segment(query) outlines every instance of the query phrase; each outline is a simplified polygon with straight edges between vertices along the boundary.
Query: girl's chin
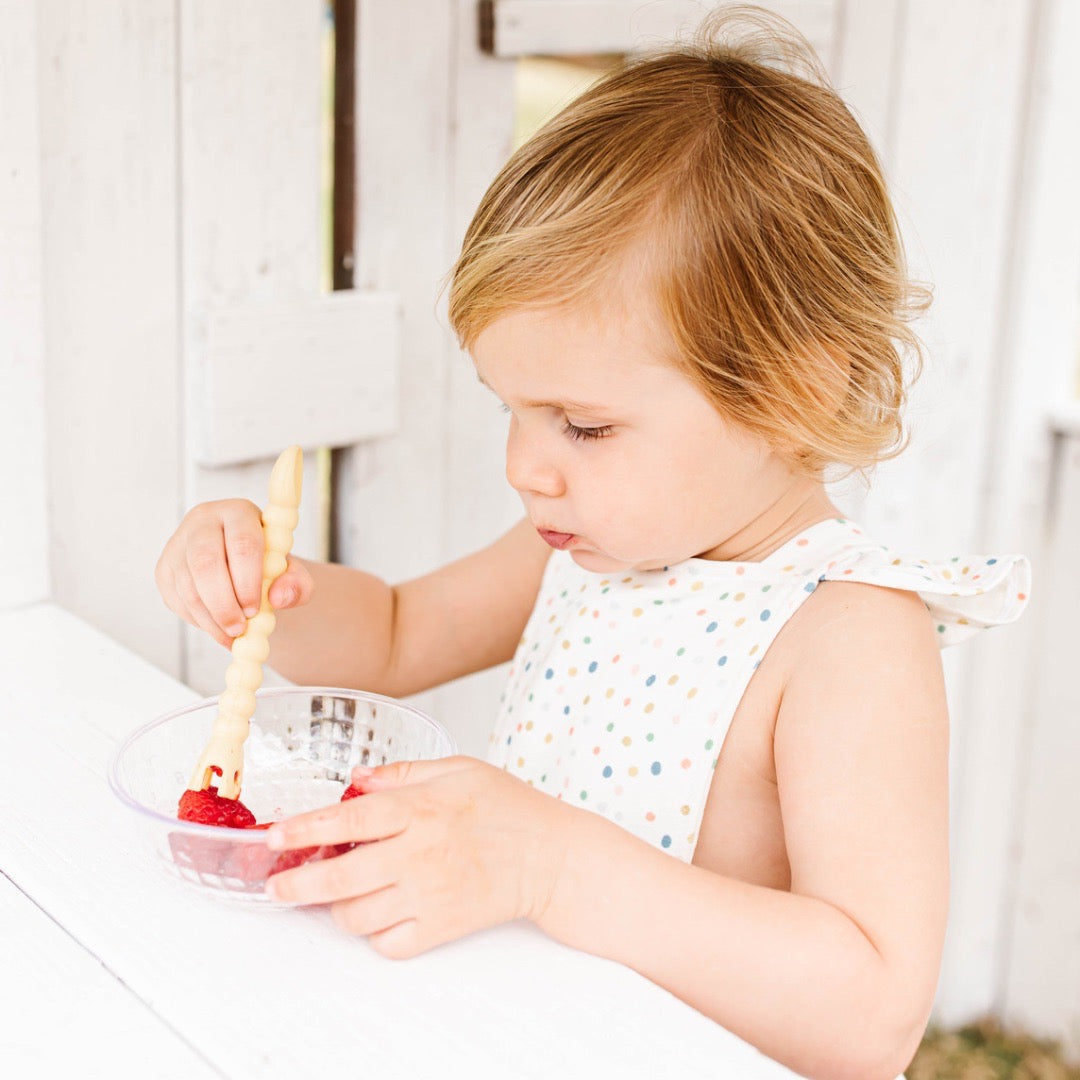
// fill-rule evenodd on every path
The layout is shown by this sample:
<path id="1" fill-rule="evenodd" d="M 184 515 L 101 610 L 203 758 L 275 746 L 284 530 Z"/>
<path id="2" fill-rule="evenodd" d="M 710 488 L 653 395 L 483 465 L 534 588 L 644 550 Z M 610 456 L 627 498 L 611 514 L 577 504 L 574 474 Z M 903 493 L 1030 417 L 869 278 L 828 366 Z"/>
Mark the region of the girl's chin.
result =
<path id="1" fill-rule="evenodd" d="M 613 573 L 627 570 L 629 564 L 616 560 L 605 554 L 588 548 L 571 548 L 568 552 L 575 563 L 580 567 L 588 571 L 600 573 Z"/>
<path id="2" fill-rule="evenodd" d="M 659 568 L 664 564 L 658 562 L 654 565 L 648 562 L 638 565 L 631 561 L 621 560 L 615 558 L 602 552 L 587 548 L 571 548 L 568 553 L 579 567 L 588 571 L 599 573 L 616 573 L 625 572 L 633 569 L 640 570 Z"/>

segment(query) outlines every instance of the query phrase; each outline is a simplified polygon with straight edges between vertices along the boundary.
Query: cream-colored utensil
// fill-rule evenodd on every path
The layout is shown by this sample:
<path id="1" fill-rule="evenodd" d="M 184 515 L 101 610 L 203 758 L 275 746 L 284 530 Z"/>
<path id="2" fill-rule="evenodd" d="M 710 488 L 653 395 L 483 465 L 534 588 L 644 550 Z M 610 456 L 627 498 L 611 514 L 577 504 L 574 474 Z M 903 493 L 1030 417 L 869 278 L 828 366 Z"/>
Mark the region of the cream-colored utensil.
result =
<path id="1" fill-rule="evenodd" d="M 218 776 L 218 795 L 232 800 L 239 797 L 243 775 L 243 749 L 256 703 L 255 692 L 262 683 L 262 666 L 269 655 L 269 637 L 277 622 L 268 599 L 268 592 L 274 580 L 284 572 L 293 541 L 293 531 L 298 521 L 302 479 L 302 450 L 294 445 L 281 453 L 272 469 L 269 486 L 269 503 L 261 514 L 265 546 L 260 606 L 242 634 L 231 645 L 232 660 L 225 674 L 226 689 L 221 695 L 210 739 L 194 771 L 189 787 L 195 791 L 207 789 Z"/>

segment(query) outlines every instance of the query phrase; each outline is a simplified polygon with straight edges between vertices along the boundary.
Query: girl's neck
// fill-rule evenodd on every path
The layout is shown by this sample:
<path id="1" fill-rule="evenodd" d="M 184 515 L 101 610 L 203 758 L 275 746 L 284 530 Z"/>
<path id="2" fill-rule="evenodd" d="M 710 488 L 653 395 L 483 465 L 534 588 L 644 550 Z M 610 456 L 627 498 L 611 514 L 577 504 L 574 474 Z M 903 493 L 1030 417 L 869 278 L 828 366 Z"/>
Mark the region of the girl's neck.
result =
<path id="1" fill-rule="evenodd" d="M 717 546 L 702 554 L 701 558 L 723 561 L 760 561 L 798 534 L 813 525 L 828 518 L 842 516 L 830 500 L 821 481 L 806 480 L 795 483 L 745 525 Z"/>

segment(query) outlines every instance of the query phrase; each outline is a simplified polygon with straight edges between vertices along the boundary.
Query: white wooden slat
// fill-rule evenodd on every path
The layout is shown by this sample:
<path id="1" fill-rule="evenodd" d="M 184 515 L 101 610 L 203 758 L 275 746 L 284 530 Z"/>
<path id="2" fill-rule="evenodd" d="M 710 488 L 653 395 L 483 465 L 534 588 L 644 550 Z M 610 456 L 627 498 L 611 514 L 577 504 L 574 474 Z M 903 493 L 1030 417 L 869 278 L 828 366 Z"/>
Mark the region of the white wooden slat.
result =
<path id="1" fill-rule="evenodd" d="M 0 489 L 4 494 L 4 512 L 0 514 L 0 607 L 13 607 L 45 599 L 49 590 L 47 547 L 44 384 L 41 276 L 41 215 L 38 119 L 36 6 L 13 0 L 1 0 L 0 5 L 0 269 Z"/>
<path id="2" fill-rule="evenodd" d="M 337 545 L 340 560 L 396 581 L 429 570 L 440 561 L 443 437 L 446 410 L 444 353 L 446 330 L 436 315 L 438 290 L 448 262 L 447 206 L 450 134 L 450 51 L 453 31 L 446 6 L 415 0 L 407 3 L 358 5 L 356 36 L 356 223 L 354 281 L 357 288 L 394 291 L 401 301 L 401 413 L 397 435 L 339 454 Z M 420 23 L 426 28 L 422 36 L 414 32 Z"/>
<path id="3" fill-rule="evenodd" d="M 888 171 L 892 156 L 893 108 L 896 98 L 901 6 L 900 0 L 876 0 L 871 4 L 855 0 L 842 0 L 838 10 L 837 40 L 833 49 L 829 73 L 835 87 L 853 111 Z"/>
<path id="4" fill-rule="evenodd" d="M 252 911 L 214 900 L 166 875 L 131 830 L 129 814 L 104 784 L 105 765 L 119 740 L 138 722 L 192 699 L 189 691 L 61 609 L 44 604 L 25 612 L 0 613 L 0 651 L 13 674 L 0 681 L 0 706 L 5 716 L 34 716 L 34 722 L 8 725 L 8 749 L 15 759 L 48 763 L 48 784 L 37 769 L 17 769 L 0 789 L 0 868 L 166 1024 L 225 1076 L 279 1078 L 362 1074 L 381 1078 L 509 1076 L 530 1080 L 558 1075 L 623 1077 L 638 1080 L 666 1074 L 676 1045 L 680 1076 L 712 1076 L 719 1060 L 744 1080 L 790 1080 L 791 1074 L 628 968 L 556 945 L 526 923 L 498 927 L 401 963 L 380 958 L 364 941 L 343 936 L 325 911 Z M 82 1048 L 90 1058 L 112 1048 L 110 1032 L 101 1031 Z M 70 658 L 65 681 L 54 679 L 56 654 Z M 174 1040 L 165 1039 L 158 1052 L 167 1053 Z"/>
<path id="5" fill-rule="evenodd" d="M 163 540 L 175 523 L 179 506 L 177 304 L 176 50 L 173 0 L 42 0 L 38 2 L 43 294 L 48 440 L 49 533 L 54 599 L 85 615 L 168 670 L 177 670 L 179 641 L 175 621 L 162 607 L 153 580 L 153 568 Z"/>
<path id="6" fill-rule="evenodd" d="M 397 360 L 400 316 L 397 295 L 348 292 L 305 300 L 210 312 L 208 317 L 203 402 L 194 419 L 200 431 L 198 459 L 201 465 L 212 467 L 277 456 L 283 431 L 289 431 L 292 442 L 308 449 L 326 445 L 344 445 L 394 432 L 398 422 Z M 281 387 L 295 385 L 296 393 L 283 394 Z"/>
<path id="7" fill-rule="evenodd" d="M 1076 678 L 1076 613 L 1080 606 L 1080 575 L 1076 571 L 1076 538 L 1080 533 L 1080 436 L 1056 436 L 1055 485 L 1049 502 L 1050 530 L 1041 563 L 1043 588 L 1032 614 L 1038 617 L 1033 634 L 1036 653 L 1030 677 L 1022 683 L 1031 700 L 1028 738 L 1020 759 L 1015 871 L 1016 892 L 1009 928 L 1011 932 L 1002 1013 L 1008 1022 L 1033 1033 L 1062 1043 L 1065 1053 L 1080 1063 L 1080 793 L 1076 773 L 1080 755 L 1080 683 Z"/>
<path id="8" fill-rule="evenodd" d="M 1018 159 L 1031 4 L 1004 0 L 939 5 L 926 0 L 910 0 L 904 8 L 891 180 L 915 276 L 934 283 L 935 305 L 920 327 L 927 350 L 927 367 L 912 396 L 908 412 L 913 444 L 898 460 L 882 464 L 875 479 L 877 491 L 860 515 L 866 527 L 900 550 L 937 556 L 994 551 L 995 537 L 983 535 L 982 505 L 988 443 L 994 436 L 995 354 L 1000 346 L 1003 310 L 1011 300 L 1007 266 Z M 951 709 L 952 903 L 936 1009 L 940 1023 L 957 1023 L 994 1009 L 1004 944 L 1003 904 L 1008 874 L 1008 847 L 1018 716 L 973 702 L 971 681 L 980 652 L 996 647 L 986 636 L 945 656 Z M 991 632 L 1000 645 L 1017 631 L 1011 627 Z"/>
<path id="9" fill-rule="evenodd" d="M 223 5 L 210 0 L 183 0 L 179 8 L 183 375 L 185 402 L 182 508 L 219 498 L 247 498 L 263 506 L 274 452 L 264 461 L 213 469 L 200 467 L 195 460 L 205 380 L 211 314 L 230 309 L 312 302 L 319 296 L 322 234 L 319 216 L 322 195 L 321 138 L 323 4 L 318 0 L 247 0 Z M 200 632 L 185 627 L 183 678 L 204 693 L 218 692 L 229 655 Z M 314 454 L 305 454 L 304 489 L 293 551 L 312 557 L 319 553 L 318 472 Z M 266 391 L 302 407 L 306 375 L 301 368 L 285 375 L 278 369 L 267 373 Z M 277 426 L 279 450 L 295 442 L 291 423 Z M 180 520 L 176 512 L 168 530 L 161 531 L 159 548 Z M 253 387 L 263 376 L 257 369 L 250 373 Z"/>
<path id="10" fill-rule="evenodd" d="M 996 305 L 1004 301 L 1004 261 L 1016 157 L 1029 11 L 1029 2 L 962 0 L 944 7 L 929 0 L 911 0 L 904 8 L 895 123 L 895 144 L 890 179 L 914 276 L 934 285 L 935 297 L 930 316 L 919 324 L 929 354 L 923 377 L 915 386 L 908 414 L 914 440 L 902 456 L 881 466 L 874 480 L 879 494 L 865 523 L 903 550 L 950 553 L 978 542 L 979 475 L 990 419 L 984 411 L 992 379 L 992 357 L 997 341 Z"/>
<path id="11" fill-rule="evenodd" d="M 1003 350 L 992 466 L 988 471 L 986 529 L 1003 544 L 1031 551 L 1035 563 L 1032 605 L 1021 629 L 982 655 L 974 694 L 980 713 L 997 709 L 1025 720 L 1017 759 L 1009 881 L 1013 888 L 1006 926 L 1010 937 L 999 1000 L 1005 1019 L 1064 1042 L 1080 1061 L 1080 904 L 1080 824 L 1075 767 L 1080 758 L 1076 719 L 1080 714 L 1075 673 L 1075 614 L 1080 597 L 1075 555 L 1080 516 L 1080 405 L 1074 396 L 1080 356 L 1080 223 L 1072 207 L 1080 184 L 1080 147 L 1075 136 L 1080 107 L 1080 70 L 1075 62 L 1075 44 L 1080 41 L 1080 7 L 1055 0 L 1040 5 L 1032 62 L 1023 180 L 1015 225 L 1015 301 Z"/>
<path id="12" fill-rule="evenodd" d="M 1049 428 L 1052 434 L 1059 434 L 1074 437 L 1080 436 L 1080 399 L 1075 399 L 1055 402 L 1051 407 Z"/>
<path id="13" fill-rule="evenodd" d="M 0 874 L 0 951 L 5 959 L 0 969 L 0 1058 L 7 1076 L 57 1077 L 68 1074 L 92 1080 L 128 1080 L 147 1075 L 147 1062 L 154 1061 L 153 1074 L 163 1080 L 194 1080 L 221 1076 L 211 1065 L 158 1018 L 112 974 L 5 877 Z"/>
<path id="14" fill-rule="evenodd" d="M 706 12 L 718 4 L 694 0 L 582 0 L 493 0 L 491 7 L 492 52 L 496 57 L 507 58 L 534 55 L 572 55 L 633 53 L 692 35 Z M 759 6 L 773 10 L 797 24 L 827 61 L 833 43 L 836 0 L 765 0 Z"/>
<path id="15" fill-rule="evenodd" d="M 439 288 L 451 260 L 449 218 L 453 132 L 451 66 L 457 33 L 451 5 L 412 0 L 391 4 L 358 4 L 356 40 L 356 200 L 355 283 L 358 288 L 395 291 L 402 301 L 399 432 L 380 441 L 363 443 L 336 455 L 335 527 L 337 559 L 395 582 L 427 572 L 444 561 L 443 502 L 445 495 L 446 430 L 452 408 L 447 399 L 447 328 L 438 308 Z M 456 714 L 440 712 L 433 694 L 422 694 L 413 700 L 448 724 L 464 749 Z M 417 24 L 426 27 L 423 36 L 415 33 Z"/>

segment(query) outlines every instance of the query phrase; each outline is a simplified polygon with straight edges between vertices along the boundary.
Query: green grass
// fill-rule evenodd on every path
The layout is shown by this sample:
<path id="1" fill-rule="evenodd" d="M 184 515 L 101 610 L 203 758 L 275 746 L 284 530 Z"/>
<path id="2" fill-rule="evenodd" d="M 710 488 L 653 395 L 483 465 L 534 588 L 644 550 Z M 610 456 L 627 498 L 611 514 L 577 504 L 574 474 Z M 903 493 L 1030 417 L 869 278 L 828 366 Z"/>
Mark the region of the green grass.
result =
<path id="1" fill-rule="evenodd" d="M 930 1027 L 915 1057 L 905 1073 L 906 1080 L 1080 1080 L 1080 1066 L 1065 1064 L 1056 1043 L 1039 1040 L 1022 1033 L 1004 1031 L 997 1022 L 989 1019 L 952 1031 L 943 1031 Z"/>

